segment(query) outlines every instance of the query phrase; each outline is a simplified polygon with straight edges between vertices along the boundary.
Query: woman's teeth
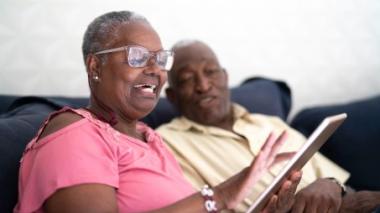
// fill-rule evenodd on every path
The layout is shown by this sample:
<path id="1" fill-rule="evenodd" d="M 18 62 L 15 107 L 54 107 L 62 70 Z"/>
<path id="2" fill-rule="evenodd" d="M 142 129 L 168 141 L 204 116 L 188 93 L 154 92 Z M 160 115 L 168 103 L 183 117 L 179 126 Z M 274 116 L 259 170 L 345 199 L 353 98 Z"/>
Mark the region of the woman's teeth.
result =
<path id="1" fill-rule="evenodd" d="M 143 92 L 154 93 L 155 90 L 157 86 L 156 85 L 148 84 L 142 84 L 138 85 L 134 86 L 134 87 L 142 90 Z"/>

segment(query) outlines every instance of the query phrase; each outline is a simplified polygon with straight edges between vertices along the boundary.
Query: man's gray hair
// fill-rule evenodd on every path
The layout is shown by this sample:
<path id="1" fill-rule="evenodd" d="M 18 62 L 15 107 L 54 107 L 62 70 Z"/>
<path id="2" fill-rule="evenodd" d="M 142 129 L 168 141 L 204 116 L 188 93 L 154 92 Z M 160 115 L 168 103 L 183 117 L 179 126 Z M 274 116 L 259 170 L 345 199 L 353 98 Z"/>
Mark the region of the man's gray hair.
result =
<path id="1" fill-rule="evenodd" d="M 210 49 L 212 48 L 202 41 L 195 39 L 185 39 L 177 42 L 172 46 L 171 50 L 175 53 L 180 50 L 186 48 L 196 45 L 197 46 L 202 46 L 205 48 L 207 48 L 215 57 L 217 61 L 218 59 L 215 53 L 212 49 Z M 173 65 L 171 70 L 172 71 L 168 72 L 168 81 L 169 87 L 176 87 L 174 79 L 175 79 L 175 75 L 177 75 L 175 71 L 172 69 L 176 66 Z M 174 62 L 175 65 L 177 62 L 175 57 Z"/>
<path id="2" fill-rule="evenodd" d="M 115 37 L 114 33 L 119 26 L 123 24 L 127 24 L 133 21 L 141 21 L 145 22 L 149 24 L 146 18 L 136 13 L 129 11 L 116 11 L 110 12 L 102 15 L 94 19 L 88 26 L 85 32 L 82 45 L 82 50 L 84 61 L 86 64 L 86 59 L 89 54 L 105 49 L 105 45 L 109 42 L 106 41 L 113 41 Z"/>
<path id="3" fill-rule="evenodd" d="M 202 41 L 194 39 L 183 39 L 185 40 L 181 40 L 177 42 L 172 46 L 171 50 L 176 51 L 178 49 L 190 46 L 197 43 L 203 43 Z"/>

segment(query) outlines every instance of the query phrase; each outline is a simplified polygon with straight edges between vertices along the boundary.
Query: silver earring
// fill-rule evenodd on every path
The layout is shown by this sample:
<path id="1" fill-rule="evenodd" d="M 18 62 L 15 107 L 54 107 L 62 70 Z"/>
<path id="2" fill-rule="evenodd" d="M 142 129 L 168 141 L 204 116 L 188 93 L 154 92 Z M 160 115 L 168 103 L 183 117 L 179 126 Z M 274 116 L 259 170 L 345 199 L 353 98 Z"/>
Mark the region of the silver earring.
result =
<path id="1" fill-rule="evenodd" d="M 95 81 L 99 81 L 99 77 L 96 75 L 94 76 L 93 77 L 94 82 Z"/>

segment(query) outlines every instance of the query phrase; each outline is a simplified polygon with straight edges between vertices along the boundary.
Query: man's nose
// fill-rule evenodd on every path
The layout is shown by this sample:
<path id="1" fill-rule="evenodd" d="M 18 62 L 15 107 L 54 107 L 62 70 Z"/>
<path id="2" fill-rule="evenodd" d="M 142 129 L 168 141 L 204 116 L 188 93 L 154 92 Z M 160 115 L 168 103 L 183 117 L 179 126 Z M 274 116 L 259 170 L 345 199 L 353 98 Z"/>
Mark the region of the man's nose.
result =
<path id="1" fill-rule="evenodd" d="M 211 84 L 208 78 L 204 76 L 199 76 L 197 77 L 196 86 L 196 90 L 199 92 L 204 92 L 208 91 L 211 87 Z"/>

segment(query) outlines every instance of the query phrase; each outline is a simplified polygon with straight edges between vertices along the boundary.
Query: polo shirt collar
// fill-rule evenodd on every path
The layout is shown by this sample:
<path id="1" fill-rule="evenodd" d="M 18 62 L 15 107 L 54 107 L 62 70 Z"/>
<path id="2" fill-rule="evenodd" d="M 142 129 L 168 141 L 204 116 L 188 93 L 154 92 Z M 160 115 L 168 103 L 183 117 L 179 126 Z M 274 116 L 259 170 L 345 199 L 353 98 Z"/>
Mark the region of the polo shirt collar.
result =
<path id="1" fill-rule="evenodd" d="M 180 116 L 180 117 L 174 119 L 169 125 L 169 127 L 175 130 L 183 131 L 187 131 L 189 130 L 193 131 L 197 131 L 201 133 L 217 135 L 233 137 L 239 137 L 239 136 L 229 131 L 216 127 L 203 125 L 188 119 L 184 116 Z M 233 106 L 234 121 L 235 119 L 234 123 L 233 128 L 238 124 L 240 119 L 248 119 L 249 117 L 249 112 L 243 107 L 235 103 L 233 103 L 232 108 Z"/>

